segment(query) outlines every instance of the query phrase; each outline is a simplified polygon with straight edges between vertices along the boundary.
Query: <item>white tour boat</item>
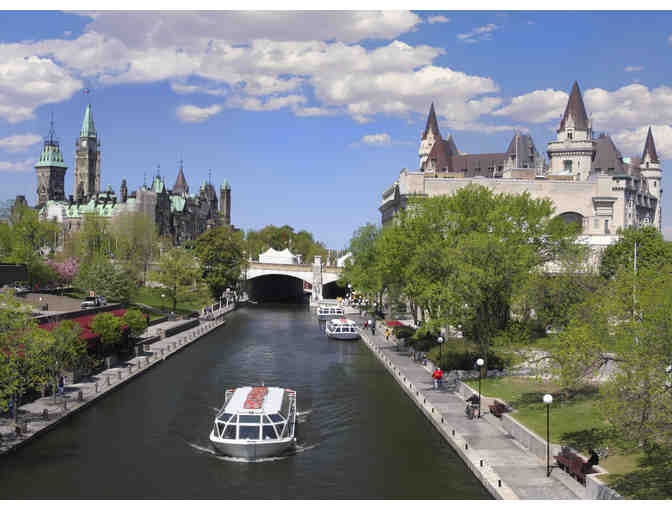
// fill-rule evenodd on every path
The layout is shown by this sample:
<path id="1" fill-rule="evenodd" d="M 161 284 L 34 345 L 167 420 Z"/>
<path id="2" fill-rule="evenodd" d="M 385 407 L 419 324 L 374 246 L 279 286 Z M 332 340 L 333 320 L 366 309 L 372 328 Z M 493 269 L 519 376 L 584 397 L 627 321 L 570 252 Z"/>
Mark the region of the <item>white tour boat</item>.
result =
<path id="1" fill-rule="evenodd" d="M 319 320 L 327 320 L 335 318 L 343 317 L 345 314 L 345 310 L 343 307 L 335 305 L 320 305 L 317 311 L 317 315 Z"/>
<path id="2" fill-rule="evenodd" d="M 253 459 L 276 456 L 295 447 L 296 401 L 296 392 L 289 389 L 262 386 L 256 387 L 247 386 L 227 390 L 224 405 L 217 415 L 210 437 L 211 442 L 218 453 L 233 457 Z"/>
<path id="3" fill-rule="evenodd" d="M 337 339 L 352 340 L 360 338 L 359 331 L 355 321 L 342 318 L 337 319 L 332 319 L 326 323 L 325 330 L 327 337 Z"/>

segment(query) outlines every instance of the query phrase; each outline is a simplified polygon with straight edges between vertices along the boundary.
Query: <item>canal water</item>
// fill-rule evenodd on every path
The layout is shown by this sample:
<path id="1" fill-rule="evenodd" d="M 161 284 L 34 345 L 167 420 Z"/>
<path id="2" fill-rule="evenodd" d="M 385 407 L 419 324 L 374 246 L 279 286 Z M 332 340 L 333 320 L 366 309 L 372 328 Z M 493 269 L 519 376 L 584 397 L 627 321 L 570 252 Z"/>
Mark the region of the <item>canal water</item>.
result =
<path id="1" fill-rule="evenodd" d="M 318 331 L 318 322 L 305 306 L 267 305 L 245 307 L 228 316 L 228 323 L 28 445 L 0 459 L 0 499 L 295 499 L 487 499 L 488 494 L 362 342 L 331 341 Z M 226 388 L 263 384 L 296 389 L 301 421 L 298 427 L 298 450 L 294 455 L 256 462 L 222 458 L 214 454 L 208 439 L 216 409 L 221 406 Z"/>

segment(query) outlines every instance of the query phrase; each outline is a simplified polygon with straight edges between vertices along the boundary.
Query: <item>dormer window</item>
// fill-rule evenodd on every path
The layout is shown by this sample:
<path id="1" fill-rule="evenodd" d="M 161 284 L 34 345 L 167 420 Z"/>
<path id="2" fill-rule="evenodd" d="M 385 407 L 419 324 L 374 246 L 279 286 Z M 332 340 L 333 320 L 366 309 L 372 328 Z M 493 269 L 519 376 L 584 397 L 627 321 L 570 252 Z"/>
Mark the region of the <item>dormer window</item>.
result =
<path id="1" fill-rule="evenodd" d="M 564 160 L 563 163 L 564 167 L 564 171 L 567 173 L 571 173 L 572 171 L 572 160 Z"/>
<path id="2" fill-rule="evenodd" d="M 573 139 L 573 133 L 572 131 L 568 131 L 567 134 L 568 139 L 571 140 Z"/>

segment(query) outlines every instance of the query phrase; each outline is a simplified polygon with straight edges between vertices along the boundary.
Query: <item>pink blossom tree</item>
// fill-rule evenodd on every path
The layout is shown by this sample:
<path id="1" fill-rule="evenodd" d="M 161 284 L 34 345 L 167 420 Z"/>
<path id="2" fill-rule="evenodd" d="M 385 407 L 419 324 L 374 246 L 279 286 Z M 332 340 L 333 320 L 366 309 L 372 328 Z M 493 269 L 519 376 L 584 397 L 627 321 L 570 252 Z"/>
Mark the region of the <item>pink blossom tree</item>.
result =
<path id="1" fill-rule="evenodd" d="M 75 257 L 71 257 L 62 262 L 49 261 L 48 263 L 57 274 L 60 282 L 64 284 L 71 284 L 73 279 L 78 272 L 80 265 L 78 259 Z"/>

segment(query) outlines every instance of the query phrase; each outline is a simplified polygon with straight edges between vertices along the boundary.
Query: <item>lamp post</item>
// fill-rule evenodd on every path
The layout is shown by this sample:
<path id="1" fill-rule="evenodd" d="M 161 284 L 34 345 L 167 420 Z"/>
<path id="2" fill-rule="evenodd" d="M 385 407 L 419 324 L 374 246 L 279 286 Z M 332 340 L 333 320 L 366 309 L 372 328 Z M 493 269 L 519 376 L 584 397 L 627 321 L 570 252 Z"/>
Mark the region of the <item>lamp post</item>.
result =
<path id="1" fill-rule="evenodd" d="M 478 358 L 476 362 L 477 366 L 478 366 L 479 376 L 479 397 L 478 402 L 479 406 L 478 411 L 478 418 L 482 417 L 481 416 L 481 378 L 482 366 L 484 365 L 484 361 L 482 358 Z"/>
<path id="2" fill-rule="evenodd" d="M 444 341 L 444 338 L 441 336 L 440 335 L 437 339 L 437 343 L 438 342 L 440 347 L 439 364 L 439 369 L 441 368 L 442 356 L 442 345 Z"/>
<path id="3" fill-rule="evenodd" d="M 543 397 L 543 401 L 546 405 L 547 411 L 547 477 L 550 477 L 551 470 L 550 465 L 550 405 L 553 400 L 552 394 L 545 394 Z"/>
<path id="4" fill-rule="evenodd" d="M 347 285 L 348 289 L 348 301 L 350 301 L 352 294 L 352 288 L 351 284 L 349 284 Z"/>

